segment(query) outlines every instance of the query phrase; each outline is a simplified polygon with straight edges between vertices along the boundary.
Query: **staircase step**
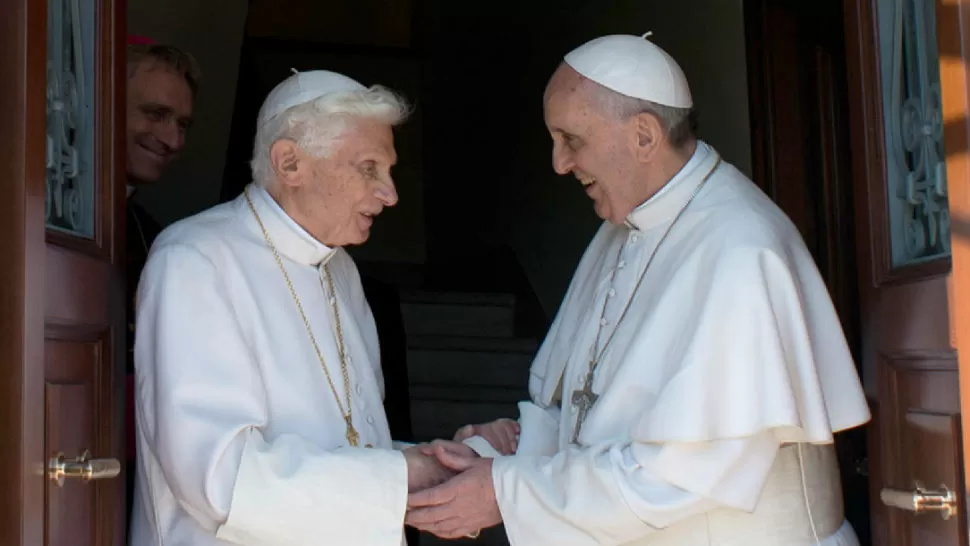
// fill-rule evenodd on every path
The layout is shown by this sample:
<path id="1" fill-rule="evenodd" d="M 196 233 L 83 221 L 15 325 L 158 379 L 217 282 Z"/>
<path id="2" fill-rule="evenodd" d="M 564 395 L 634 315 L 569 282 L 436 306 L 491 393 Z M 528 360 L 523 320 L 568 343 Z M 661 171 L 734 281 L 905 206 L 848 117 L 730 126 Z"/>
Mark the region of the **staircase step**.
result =
<path id="1" fill-rule="evenodd" d="M 516 404 L 520 401 L 528 399 L 529 395 L 527 387 L 524 382 L 517 388 L 501 388 L 461 385 L 412 385 L 410 388 L 411 400 L 438 401 L 462 403 L 509 403 Z"/>
<path id="2" fill-rule="evenodd" d="M 512 294 L 496 294 L 478 293 L 409 291 L 402 294 L 401 301 L 401 308 L 407 335 L 444 335 L 478 337 L 510 337 L 514 336 L 515 318 L 515 300 Z"/>
<path id="3" fill-rule="evenodd" d="M 505 339 L 485 338 L 455 338 L 431 336 L 409 339 L 408 361 L 409 381 L 412 386 L 425 385 L 440 385 L 498 387 L 517 389 L 526 389 L 529 371 L 537 345 L 534 340 L 510 338 Z"/>
<path id="4" fill-rule="evenodd" d="M 411 407 L 414 440 L 418 442 L 430 441 L 439 438 L 452 438 L 457 430 L 464 425 L 490 422 L 499 418 L 518 418 L 518 412 L 517 404 L 511 401 L 503 402 L 484 401 L 478 402 L 431 400 L 420 400 L 412 398 Z"/>
<path id="5" fill-rule="evenodd" d="M 400 295 L 401 303 L 410 303 L 440 304 L 512 307 L 515 303 L 515 295 L 506 293 L 467 292 L 447 291 L 407 290 L 403 290 Z"/>
<path id="6" fill-rule="evenodd" d="M 508 353 L 527 354 L 531 358 L 537 350 L 539 345 L 537 340 L 529 338 L 496 337 L 492 338 L 481 336 L 422 335 L 408 335 L 408 349 L 419 350 L 450 351 Z"/>

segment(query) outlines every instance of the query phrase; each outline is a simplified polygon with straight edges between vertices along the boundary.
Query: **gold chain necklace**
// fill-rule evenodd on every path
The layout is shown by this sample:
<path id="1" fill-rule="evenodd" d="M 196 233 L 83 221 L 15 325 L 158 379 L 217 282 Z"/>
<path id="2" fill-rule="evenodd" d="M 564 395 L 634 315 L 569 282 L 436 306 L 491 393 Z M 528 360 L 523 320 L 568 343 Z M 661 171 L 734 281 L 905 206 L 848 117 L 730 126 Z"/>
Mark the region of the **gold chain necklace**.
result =
<path id="1" fill-rule="evenodd" d="M 346 437 L 351 447 L 357 447 L 359 443 L 359 434 L 353 425 L 352 416 L 350 378 L 345 353 L 339 310 L 335 300 L 331 300 L 331 307 L 333 311 L 337 333 L 338 353 L 340 358 L 341 368 L 345 389 L 347 404 L 346 411 L 344 408 L 311 328 L 309 321 L 298 296 L 282 262 L 279 252 L 270 237 L 257 212 L 246 188 L 244 191 L 248 204 L 262 231 L 267 244 L 270 248 L 281 271 L 295 303 L 301 315 L 308 334 L 340 411 L 346 423 Z M 327 279 L 329 291 L 331 298 L 335 298 L 334 284 L 327 263 L 323 268 Z"/>

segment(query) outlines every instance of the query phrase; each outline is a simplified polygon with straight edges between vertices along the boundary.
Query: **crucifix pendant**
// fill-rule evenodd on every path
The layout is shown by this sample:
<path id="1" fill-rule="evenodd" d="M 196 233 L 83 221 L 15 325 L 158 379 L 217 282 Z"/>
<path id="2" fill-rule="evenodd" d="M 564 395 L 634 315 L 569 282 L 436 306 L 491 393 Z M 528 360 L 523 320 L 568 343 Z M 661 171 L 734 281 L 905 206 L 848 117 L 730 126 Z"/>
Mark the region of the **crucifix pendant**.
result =
<path id="1" fill-rule="evenodd" d="M 357 447 L 359 442 L 359 435 L 352 423 L 352 419 L 350 415 L 344 416 L 346 423 L 346 437 L 351 447 Z"/>
<path id="2" fill-rule="evenodd" d="M 591 372 L 586 375 L 582 390 L 577 390 L 572 392 L 571 402 L 577 410 L 577 418 L 575 424 L 572 440 L 572 444 L 578 444 L 578 439 L 581 427 L 592 407 L 598 399 L 598 395 L 593 392 L 592 387 L 593 374 Z"/>

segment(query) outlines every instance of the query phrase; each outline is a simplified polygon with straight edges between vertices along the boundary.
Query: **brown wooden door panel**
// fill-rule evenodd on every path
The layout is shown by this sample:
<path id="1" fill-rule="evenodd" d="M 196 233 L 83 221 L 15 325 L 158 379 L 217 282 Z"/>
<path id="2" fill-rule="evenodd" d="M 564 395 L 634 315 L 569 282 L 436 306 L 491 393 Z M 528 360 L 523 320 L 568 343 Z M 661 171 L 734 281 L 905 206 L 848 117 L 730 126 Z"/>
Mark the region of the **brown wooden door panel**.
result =
<path id="1" fill-rule="evenodd" d="M 60 454 L 68 458 L 74 458 L 86 451 L 100 447 L 96 443 L 96 423 L 98 418 L 95 405 L 99 393 L 95 379 L 101 350 L 99 342 L 71 342 L 48 339 L 45 344 L 45 438 L 46 452 L 52 457 Z M 94 544 L 95 526 L 96 485 L 67 479 L 60 487 L 55 481 L 48 481 L 46 521 L 49 534 L 46 543 L 52 546 L 88 546 Z"/>
<path id="2" fill-rule="evenodd" d="M 881 444 L 886 462 L 880 492 L 888 488 L 903 492 L 914 491 L 917 485 L 929 490 L 941 490 L 941 485 L 952 491 L 958 491 L 963 481 L 962 471 L 963 459 L 961 440 L 959 379 L 956 356 L 952 351 L 937 354 L 901 353 L 882 357 L 880 364 L 879 394 L 884 412 L 881 417 L 885 442 Z M 945 519 L 938 513 L 918 514 L 895 508 L 886 511 L 887 525 L 897 543 L 912 546 L 940 544 L 968 546 L 963 506 L 958 506 L 958 515 Z"/>
<path id="3" fill-rule="evenodd" d="M 64 325 L 70 328 L 106 328 L 110 326 L 110 315 L 112 308 L 113 286 L 120 282 L 113 270 L 114 266 L 103 257 L 97 255 L 92 256 L 78 250 L 74 250 L 58 246 L 64 237 L 58 237 L 45 247 L 45 322 L 49 325 Z M 95 248 L 87 251 L 96 253 L 100 251 Z"/>
<path id="4" fill-rule="evenodd" d="M 883 354 L 893 354 L 901 352 L 937 348 L 944 351 L 951 350 L 947 301 L 949 296 L 946 276 L 938 276 L 915 281 L 896 284 L 882 283 L 871 289 L 873 300 L 867 303 L 866 327 L 870 335 L 877 335 L 878 339 L 868 339 L 870 343 L 879 342 L 879 351 Z M 879 358 L 877 353 L 865 354 L 867 377 L 874 379 Z"/>
<path id="5" fill-rule="evenodd" d="M 45 387 L 44 391 L 45 451 L 50 458 L 62 455 L 70 461 L 86 453 L 93 457 L 113 457 L 111 430 L 112 379 L 110 353 L 111 342 L 109 330 L 100 330 L 54 328 L 49 330 L 45 344 Z M 117 514 L 120 501 L 116 480 L 83 482 L 75 479 L 64 480 L 61 485 L 49 479 L 46 491 L 47 544 L 51 546 L 79 546 L 111 544 L 115 523 L 110 519 L 112 514 Z"/>

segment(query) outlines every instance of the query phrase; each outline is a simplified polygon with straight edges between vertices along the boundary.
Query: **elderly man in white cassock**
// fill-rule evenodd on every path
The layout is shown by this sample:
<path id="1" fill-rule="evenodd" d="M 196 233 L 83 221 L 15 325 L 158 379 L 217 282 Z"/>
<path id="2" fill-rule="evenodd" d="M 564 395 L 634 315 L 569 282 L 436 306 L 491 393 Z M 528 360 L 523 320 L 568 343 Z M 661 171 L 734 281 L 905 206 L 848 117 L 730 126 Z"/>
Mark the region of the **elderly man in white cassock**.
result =
<path id="1" fill-rule="evenodd" d="M 401 546 L 408 493 L 453 476 L 433 458 L 391 440 L 382 406 L 383 386 L 375 326 L 353 261 L 342 247 L 365 242 L 375 217 L 398 200 L 390 170 L 396 161 L 392 128 L 406 119 L 407 107 L 393 92 L 378 86 L 367 88 L 350 78 L 324 70 L 294 74 L 271 91 L 260 112 L 252 164 L 254 180 L 239 197 L 170 226 L 155 242 L 139 285 L 135 352 L 138 460 L 131 542 L 132 546 L 309 545 Z"/>
<path id="2" fill-rule="evenodd" d="M 520 402 L 519 437 L 505 421 L 471 427 L 478 433 L 461 444 L 440 442 L 430 451 L 461 474 L 440 486 L 410 495 L 408 524 L 445 537 L 462 536 L 503 521 L 512 546 L 594 545 L 707 546 L 850 546 L 859 543 L 844 515 L 833 433 L 867 422 L 869 413 L 855 368 L 827 290 L 797 230 L 773 202 L 707 144 L 695 138 L 689 121 L 693 104 L 685 76 L 675 61 L 657 46 L 637 36 L 609 36 L 594 40 L 569 53 L 548 84 L 544 98 L 545 120 L 554 142 L 553 163 L 558 174 L 574 174 L 605 221 L 583 255 L 559 312 L 530 370 L 531 402 Z M 511 457 L 497 451 L 498 444 L 517 448 Z"/>

